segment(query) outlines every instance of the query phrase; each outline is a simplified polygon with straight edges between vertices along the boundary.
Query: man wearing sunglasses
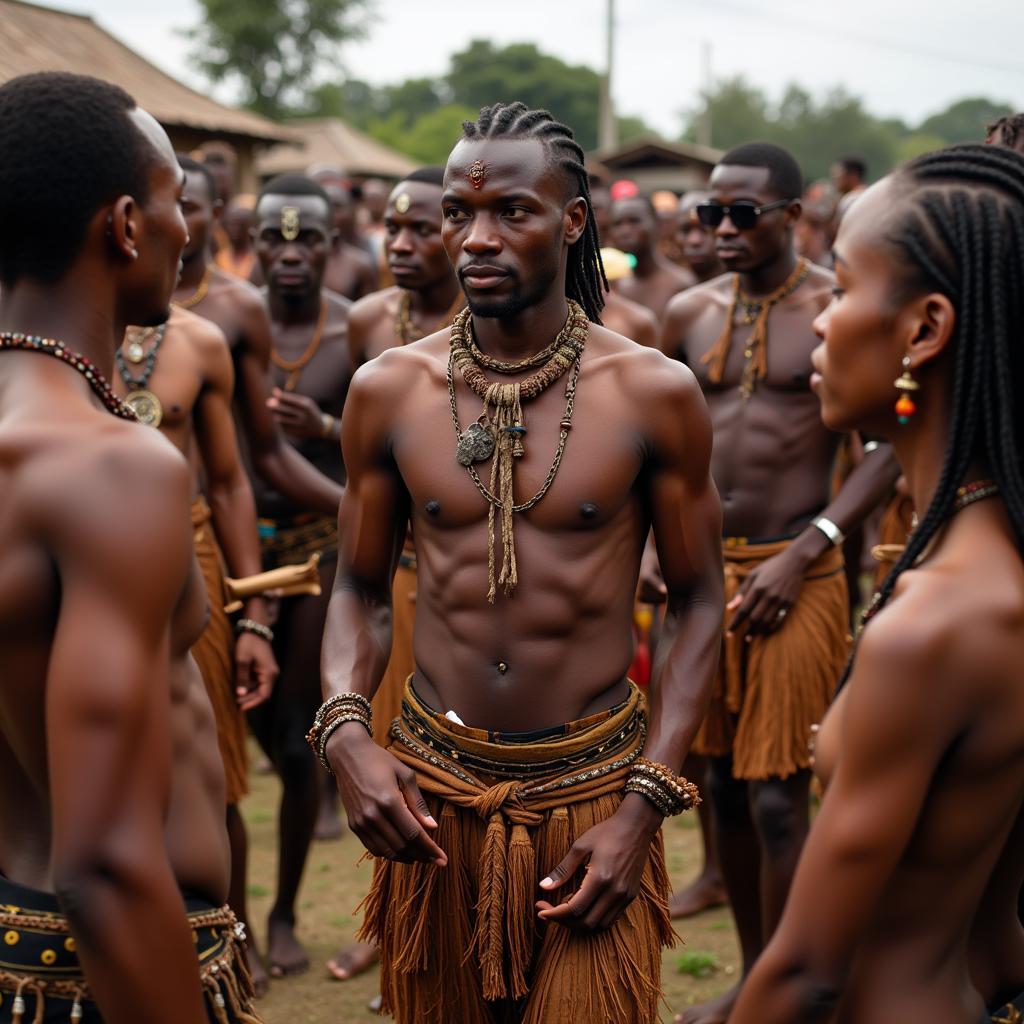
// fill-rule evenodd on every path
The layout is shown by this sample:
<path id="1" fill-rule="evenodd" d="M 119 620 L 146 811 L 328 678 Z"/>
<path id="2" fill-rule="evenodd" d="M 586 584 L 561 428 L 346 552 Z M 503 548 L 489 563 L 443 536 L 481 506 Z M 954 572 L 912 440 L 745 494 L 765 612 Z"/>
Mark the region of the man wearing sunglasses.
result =
<path id="1" fill-rule="evenodd" d="M 818 342 L 811 324 L 830 299 L 835 280 L 830 271 L 799 259 L 794 248 L 794 226 L 801 214 L 801 171 L 792 157 L 777 146 L 755 142 L 730 151 L 712 173 L 709 196 L 695 207 L 701 223 L 714 233 L 715 249 L 727 273 L 672 298 L 665 315 L 662 351 L 689 364 L 698 377 L 710 409 L 714 431 L 712 471 L 723 500 L 727 606 L 719 677 L 710 710 L 691 751 L 707 755 L 722 867 L 739 933 L 746 973 L 777 924 L 808 827 L 809 735 L 825 710 L 847 655 L 848 601 L 841 551 L 842 538 L 879 502 L 896 477 L 891 461 L 883 452 L 868 457 L 831 501 L 832 469 L 840 439 L 821 424 L 818 401 L 810 387 L 811 353 Z M 735 997 L 735 989 L 712 1003 L 693 1008 L 676 1019 L 687 1024 L 725 1022 Z"/>

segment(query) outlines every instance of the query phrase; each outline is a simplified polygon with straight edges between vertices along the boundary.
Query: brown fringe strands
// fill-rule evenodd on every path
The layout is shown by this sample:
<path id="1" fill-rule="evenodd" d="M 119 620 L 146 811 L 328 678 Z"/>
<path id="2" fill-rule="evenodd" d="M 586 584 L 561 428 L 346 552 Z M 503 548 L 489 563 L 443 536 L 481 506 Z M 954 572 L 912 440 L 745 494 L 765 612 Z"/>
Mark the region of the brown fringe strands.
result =
<path id="1" fill-rule="evenodd" d="M 381 947 L 383 1008 L 401 1024 L 532 1024 L 655 1024 L 658 1018 L 661 947 L 675 944 L 667 908 L 669 888 L 660 833 L 651 845 L 640 893 L 613 928 L 587 937 L 537 920 L 534 902 L 542 897 L 558 903 L 578 887 L 585 875 L 580 871 L 558 894 L 544 895 L 537 885 L 564 857 L 575 839 L 618 809 L 626 776 L 641 752 L 646 733 L 645 700 L 633 685 L 625 705 L 569 725 L 563 735 L 537 742 L 491 742 L 486 731 L 457 726 L 422 704 L 407 685 L 402 718 L 392 723 L 391 753 L 413 769 L 439 826 L 434 838 L 448 856 L 447 867 L 378 860 L 360 937 Z M 568 761 L 576 766 L 550 773 L 546 765 Z M 492 766 L 490 773 L 467 764 Z"/>
<path id="2" fill-rule="evenodd" d="M 723 648 L 709 711 L 693 744 L 693 752 L 713 756 L 732 754 L 734 776 L 745 779 L 784 778 L 810 765 L 809 738 L 812 726 L 820 721 L 830 702 L 850 648 L 848 598 L 841 549 L 830 547 L 809 569 L 796 604 L 789 611 L 782 626 L 771 634 L 754 636 L 748 643 L 743 636 L 723 637 Z M 738 593 L 740 586 L 754 568 L 785 550 L 791 541 L 747 545 L 742 539 L 728 539 L 724 547 L 726 604 Z M 726 625 L 734 613 L 726 610 Z"/>
<path id="3" fill-rule="evenodd" d="M 712 347 L 701 359 L 701 363 L 708 366 L 708 378 L 713 384 L 721 382 L 732 341 L 738 307 L 742 303 L 746 310 L 744 324 L 753 326 L 744 351 L 746 362 L 741 380 L 740 391 L 748 399 L 756 387 L 757 381 L 767 377 L 767 348 L 768 340 L 767 323 L 771 309 L 795 291 L 809 275 L 810 265 L 802 256 L 793 271 L 783 284 L 771 294 L 760 300 L 751 300 L 741 294 L 739 274 L 734 275 L 732 302 L 726 317 L 722 332 Z"/>
<path id="4" fill-rule="evenodd" d="M 193 538 L 196 554 L 204 579 L 210 606 L 210 616 L 207 626 L 191 650 L 199 669 L 214 711 L 219 749 L 225 772 L 227 805 L 237 804 L 248 792 L 248 763 L 246 747 L 247 732 L 245 719 L 235 697 L 235 638 L 231 623 L 224 609 L 228 599 L 224 581 L 223 559 L 211 525 L 212 512 L 202 495 L 192 503 Z"/>
<path id="5" fill-rule="evenodd" d="M 457 315 L 452 325 L 448 379 L 453 419 L 457 437 L 461 440 L 452 369 L 457 365 L 466 384 L 485 403 L 478 423 L 493 439 L 493 457 L 489 489 L 485 488 L 471 462 L 466 467 L 478 489 L 488 502 L 488 600 L 493 604 L 499 584 L 508 598 L 514 593 L 518 580 L 513 530 L 514 513 L 525 511 L 541 500 L 550 487 L 559 466 L 572 420 L 575 389 L 590 324 L 581 306 L 569 298 L 567 320 L 552 345 L 529 359 L 514 363 L 501 362 L 485 356 L 472 340 L 472 317 L 468 308 Z M 513 491 L 513 460 L 523 456 L 525 430 L 521 402 L 533 400 L 575 365 L 575 370 L 566 388 L 567 408 L 560 425 L 560 438 L 552 466 L 539 492 L 527 502 L 516 506 Z M 490 382 L 480 367 L 480 362 L 496 372 L 515 374 L 539 364 L 539 369 L 521 382 L 506 384 Z M 496 574 L 494 518 L 496 510 L 501 512 L 502 564 L 500 574 Z"/>
<path id="6" fill-rule="evenodd" d="M 211 948 L 198 950 L 200 980 L 208 1010 L 217 1024 L 264 1024 L 252 1007 L 253 989 L 243 947 L 242 931 L 232 911 L 226 906 L 217 910 L 188 913 L 188 922 L 194 934 L 208 931 Z M 13 993 L 11 1024 L 22 1024 L 30 999 L 34 1002 L 32 1024 L 43 1024 L 48 999 L 68 1002 L 68 1022 L 75 1024 L 83 1018 L 83 1003 L 95 1003 L 88 984 L 80 969 L 63 977 L 50 977 L 40 974 L 0 968 L 0 993 Z M 51 935 L 64 948 L 74 950 L 67 921 L 61 915 L 2 907 L 0 911 L 0 928 L 11 934 Z"/>

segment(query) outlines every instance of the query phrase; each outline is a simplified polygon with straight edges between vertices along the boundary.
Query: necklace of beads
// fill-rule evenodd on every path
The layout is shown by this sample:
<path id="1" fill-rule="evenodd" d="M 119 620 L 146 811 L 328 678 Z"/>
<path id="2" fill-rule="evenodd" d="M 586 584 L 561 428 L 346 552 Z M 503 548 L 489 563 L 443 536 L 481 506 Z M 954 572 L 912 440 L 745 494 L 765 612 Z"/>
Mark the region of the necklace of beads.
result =
<path id="1" fill-rule="evenodd" d="M 51 356 L 69 365 L 84 377 L 94 392 L 110 413 L 122 419 L 137 422 L 136 414 L 115 395 L 105 377 L 86 357 L 71 350 L 60 340 L 43 338 L 39 336 L 18 333 L 2 332 L 0 336 L 0 350 L 11 350 L 32 351 Z"/>

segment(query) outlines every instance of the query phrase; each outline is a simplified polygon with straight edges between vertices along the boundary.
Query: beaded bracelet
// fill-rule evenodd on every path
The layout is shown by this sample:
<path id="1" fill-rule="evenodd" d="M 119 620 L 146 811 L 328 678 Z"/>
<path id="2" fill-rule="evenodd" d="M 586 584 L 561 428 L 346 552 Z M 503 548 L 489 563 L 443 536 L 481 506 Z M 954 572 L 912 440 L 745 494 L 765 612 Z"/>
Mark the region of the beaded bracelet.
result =
<path id="1" fill-rule="evenodd" d="M 666 766 L 641 757 L 634 762 L 625 784 L 625 792 L 634 792 L 645 797 L 665 816 L 674 816 L 701 803 L 698 787 L 683 776 L 677 776 Z"/>
<path id="2" fill-rule="evenodd" d="M 359 693 L 350 692 L 335 695 L 325 702 L 318 711 L 306 739 L 314 751 L 321 765 L 332 775 L 333 770 L 326 756 L 326 745 L 333 732 L 344 723 L 350 721 L 358 721 L 372 737 L 372 706 L 369 700 Z"/>
<path id="3" fill-rule="evenodd" d="M 247 618 L 243 618 L 236 621 L 235 628 L 236 633 L 249 633 L 260 637 L 269 643 L 273 643 L 275 634 L 271 628 L 254 620 Z"/>

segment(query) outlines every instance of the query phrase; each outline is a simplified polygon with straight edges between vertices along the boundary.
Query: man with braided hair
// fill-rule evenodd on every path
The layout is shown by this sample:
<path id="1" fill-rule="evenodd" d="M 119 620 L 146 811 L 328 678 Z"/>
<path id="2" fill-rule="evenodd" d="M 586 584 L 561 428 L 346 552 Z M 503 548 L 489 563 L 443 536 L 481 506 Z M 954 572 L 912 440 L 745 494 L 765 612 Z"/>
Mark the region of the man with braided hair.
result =
<path id="1" fill-rule="evenodd" d="M 848 606 L 841 541 L 888 492 L 898 473 L 886 451 L 870 454 L 829 502 L 832 471 L 840 436 L 822 426 L 810 384 L 814 318 L 828 302 L 834 282 L 831 272 L 796 257 L 792 228 L 800 213 L 801 173 L 790 153 L 768 143 L 753 143 L 728 152 L 711 174 L 709 199 L 696 207 L 701 222 L 714 229 L 718 255 L 729 272 L 671 299 L 663 326 L 662 351 L 694 368 L 706 397 L 714 426 L 713 474 L 723 499 L 727 607 L 719 675 L 708 715 L 694 744 L 695 752 L 709 757 L 720 860 L 739 935 L 745 969 L 749 969 L 777 924 L 808 826 L 809 740 L 811 727 L 821 719 L 847 654 Z M 687 1010 L 679 1019 L 686 1024 L 723 1024 L 735 997 L 735 990 L 710 1003 Z"/>
<path id="2" fill-rule="evenodd" d="M 469 305 L 448 329 L 379 355 L 354 376 L 341 432 L 349 483 L 339 518 L 339 565 L 322 653 L 325 698 L 309 738 L 337 778 L 350 826 L 378 860 L 362 935 L 381 946 L 383 1007 L 402 1024 L 553 1024 L 576 1018 L 602 1024 L 654 1024 L 658 1017 L 661 946 L 672 942 L 660 827 L 663 817 L 693 805 L 693 787 L 676 774 L 703 714 L 714 668 L 722 604 L 718 498 L 709 474 L 710 433 L 703 401 L 689 370 L 600 326 L 604 284 L 581 150 L 567 127 L 519 103 L 484 108 L 449 157 L 444 179 L 443 240 Z M 419 562 L 414 665 L 387 751 L 372 743 L 369 703 L 385 670 L 391 641 L 391 579 L 410 521 Z M 632 658 L 632 609 L 643 543 L 652 525 L 664 568 L 668 607 L 664 666 L 646 701 L 625 675 Z"/>

